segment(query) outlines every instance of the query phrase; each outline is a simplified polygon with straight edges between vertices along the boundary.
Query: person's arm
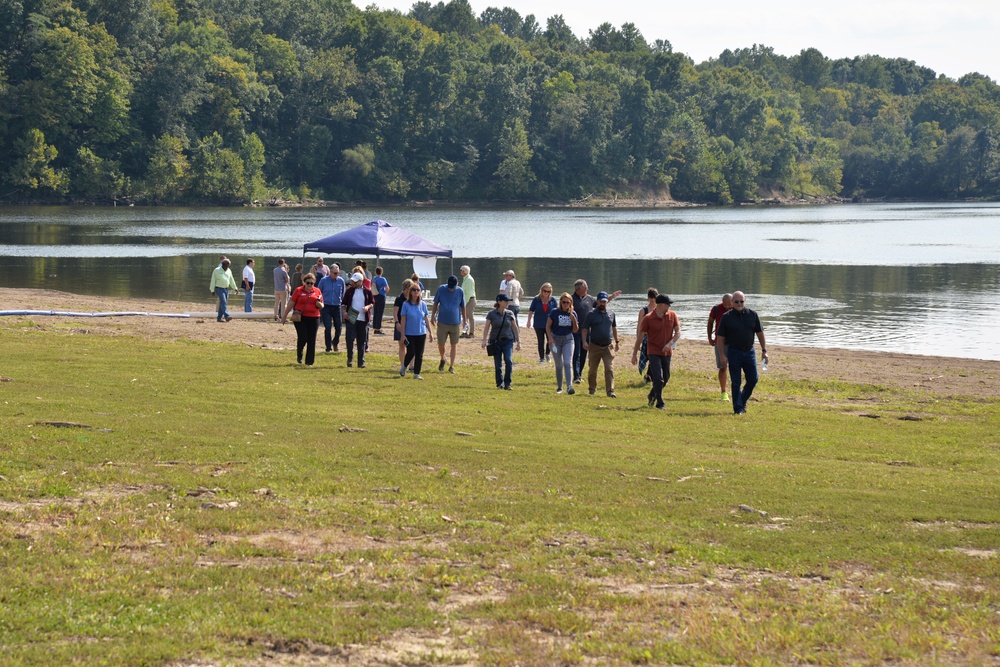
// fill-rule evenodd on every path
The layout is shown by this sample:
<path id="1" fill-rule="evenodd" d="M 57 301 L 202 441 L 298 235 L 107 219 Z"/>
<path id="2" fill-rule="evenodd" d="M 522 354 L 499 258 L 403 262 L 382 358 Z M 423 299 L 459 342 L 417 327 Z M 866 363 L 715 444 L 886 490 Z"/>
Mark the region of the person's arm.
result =
<path id="1" fill-rule="evenodd" d="M 364 307 L 365 312 L 369 313 L 373 310 L 374 306 L 374 296 L 370 289 L 365 293 L 366 304 Z"/>
<path id="2" fill-rule="evenodd" d="M 238 293 L 239 289 L 233 276 L 231 270 L 228 273 L 229 284 L 231 289 Z"/>
<path id="3" fill-rule="evenodd" d="M 399 324 L 400 330 L 403 337 L 405 338 L 405 328 L 407 317 L 408 316 L 400 314 Z"/>
<path id="4" fill-rule="evenodd" d="M 640 331 L 641 324 L 643 319 L 647 313 L 644 312 L 644 309 L 641 308 L 638 314 L 636 329 L 636 336 L 641 338 Z"/>
<path id="5" fill-rule="evenodd" d="M 617 328 L 616 324 L 612 324 L 612 330 L 614 341 L 614 348 L 616 352 L 619 350 L 619 342 Z"/>
<path id="6" fill-rule="evenodd" d="M 546 335 L 550 348 L 555 347 L 554 338 L 552 331 L 552 324 L 553 320 L 547 316 L 546 321 L 545 331 L 546 329 Z"/>
<path id="7" fill-rule="evenodd" d="M 585 352 L 589 350 L 588 335 L 589 328 L 585 325 L 579 329 L 580 337 L 581 335 L 582 348 Z"/>
<path id="8" fill-rule="evenodd" d="M 433 327 L 431 322 L 431 318 L 426 312 L 426 306 L 425 308 L 425 315 L 424 315 L 428 333 L 428 342 L 434 342 Z"/>
<path id="9" fill-rule="evenodd" d="M 613 293 L 609 295 L 609 301 L 614 299 L 621 295 L 622 294 L 622 290 L 618 290 Z"/>
<path id="10" fill-rule="evenodd" d="M 431 311 L 430 321 L 432 325 L 436 322 L 437 318 L 437 314 L 439 309 L 439 303 L 436 299 L 433 304 L 432 313 Z"/>
<path id="11" fill-rule="evenodd" d="M 674 326 L 673 335 L 668 345 L 670 347 L 675 347 L 681 336 L 681 330 L 679 320 L 678 318 L 675 318 L 675 322 Z"/>
<path id="12" fill-rule="evenodd" d="M 572 329 L 573 333 L 579 332 L 579 320 L 575 310 L 571 311 Z"/>
<path id="13" fill-rule="evenodd" d="M 486 348 L 489 337 L 489 333 L 491 328 L 491 322 L 489 318 L 487 318 L 485 324 L 483 328 L 483 333 L 482 348 Z"/>
<path id="14" fill-rule="evenodd" d="M 641 346 L 644 330 L 642 327 L 642 320 L 640 320 L 639 327 L 637 328 L 637 332 L 632 353 L 632 357 L 631 360 L 633 365 L 638 365 L 638 353 Z"/>
<path id="15" fill-rule="evenodd" d="M 213 270 L 210 281 L 210 293 L 215 294 L 215 290 L 216 274 L 217 269 L 213 269 Z"/>
<path id="16" fill-rule="evenodd" d="M 520 339 L 519 328 L 516 316 L 512 316 L 512 331 L 515 337 L 516 349 L 520 351 Z"/>
<path id="17" fill-rule="evenodd" d="M 760 344 L 762 355 L 762 360 L 766 362 L 768 359 L 768 354 L 767 354 L 765 338 L 763 330 L 759 330 L 761 331 L 756 332 L 757 337 Z"/>
<path id="18" fill-rule="evenodd" d="M 715 322 L 715 309 L 713 308 L 709 315 L 707 325 L 707 331 L 708 341 L 709 345 L 715 345 L 715 338 L 713 335 L 713 326 Z"/>

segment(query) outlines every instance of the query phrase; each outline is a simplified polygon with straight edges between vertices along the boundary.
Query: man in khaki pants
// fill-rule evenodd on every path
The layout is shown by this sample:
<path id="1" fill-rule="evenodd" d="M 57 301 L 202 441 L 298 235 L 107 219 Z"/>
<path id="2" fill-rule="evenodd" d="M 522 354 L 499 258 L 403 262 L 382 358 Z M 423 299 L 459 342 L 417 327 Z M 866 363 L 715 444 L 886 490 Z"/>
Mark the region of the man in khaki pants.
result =
<path id="1" fill-rule="evenodd" d="M 588 376 L 589 394 L 596 394 L 598 364 L 603 361 L 605 373 L 605 387 L 608 398 L 615 398 L 613 361 L 615 352 L 619 350 L 619 343 L 616 324 L 615 314 L 607 310 L 609 295 L 602 291 L 597 296 L 596 306 L 587 316 L 581 324 L 581 336 L 583 347 L 588 353 L 589 372 Z"/>
<path id="2" fill-rule="evenodd" d="M 475 338 L 475 321 L 474 314 L 476 303 L 475 281 L 470 272 L 470 268 L 467 264 L 460 267 L 460 272 L 462 279 L 459 287 L 463 290 L 465 301 L 465 316 L 468 327 L 468 331 L 460 336 L 466 338 Z"/>

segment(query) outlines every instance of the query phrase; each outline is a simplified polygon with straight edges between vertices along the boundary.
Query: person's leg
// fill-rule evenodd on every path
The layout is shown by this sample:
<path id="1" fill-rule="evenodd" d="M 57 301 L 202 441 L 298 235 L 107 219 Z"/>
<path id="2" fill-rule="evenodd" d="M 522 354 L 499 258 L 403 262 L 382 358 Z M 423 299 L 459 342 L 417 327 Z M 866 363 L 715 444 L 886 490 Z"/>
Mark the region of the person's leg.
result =
<path id="1" fill-rule="evenodd" d="M 416 350 L 416 345 L 414 341 L 415 336 L 405 336 L 406 343 L 403 348 L 406 351 L 403 353 L 402 364 L 404 369 L 410 365 L 411 361 L 413 361 Z"/>
<path id="2" fill-rule="evenodd" d="M 603 357 L 605 380 L 605 387 L 607 395 L 611 396 L 615 394 L 614 372 L 613 362 L 614 364 L 614 356 L 612 347 L 608 346 L 604 351 Z"/>
<path id="3" fill-rule="evenodd" d="M 306 341 L 306 347 L 305 362 L 307 366 L 313 365 L 315 361 L 316 338 L 319 325 L 319 317 L 302 318 L 303 328 L 305 332 Z"/>
<path id="4" fill-rule="evenodd" d="M 368 321 L 359 321 L 355 323 L 356 332 L 356 336 L 358 343 L 358 366 L 362 368 L 365 364 L 365 355 L 367 348 L 368 326 Z"/>
<path id="5" fill-rule="evenodd" d="M 470 298 L 465 308 L 467 323 L 468 321 L 468 335 L 471 339 L 475 337 L 475 317 L 476 298 Z"/>
<path id="6" fill-rule="evenodd" d="M 571 345 L 561 342 L 559 338 L 556 338 L 556 349 L 558 350 L 555 356 L 555 372 L 557 383 L 557 391 L 561 391 L 563 386 L 563 376 L 565 371 L 567 385 L 571 385 L 572 378 L 571 373 L 572 354 Z M 564 362 L 567 352 L 569 355 L 569 363 Z"/>
<path id="7" fill-rule="evenodd" d="M 422 363 L 426 345 L 427 335 L 413 336 L 412 339 L 411 345 L 416 348 L 413 354 L 414 365 L 413 368 L 413 372 L 415 376 L 419 376 L 422 368 Z"/>
<path id="8" fill-rule="evenodd" d="M 329 305 L 325 305 L 321 313 L 324 332 L 324 336 L 325 350 L 328 352 L 332 351 L 332 336 L 333 314 L 334 306 Z"/>
<path id="9" fill-rule="evenodd" d="M 304 328 L 301 321 L 299 322 L 293 322 L 296 332 L 296 339 L 297 362 L 302 364 L 303 358 L 303 352 L 306 340 Z"/>
<path id="10" fill-rule="evenodd" d="M 746 379 L 742 392 L 741 401 L 744 411 L 746 411 L 747 405 L 759 378 L 758 374 L 755 350 L 752 349 L 744 354 L 744 360 L 742 366 Z"/>
<path id="11" fill-rule="evenodd" d="M 547 345 L 547 335 L 545 329 L 534 329 L 537 340 L 537 348 L 540 362 L 544 362 L 548 352 Z"/>
<path id="12" fill-rule="evenodd" d="M 649 355 L 649 373 L 652 380 L 652 387 L 647 397 L 649 405 L 659 407 L 664 405 L 662 397 L 662 390 L 665 383 L 664 376 L 664 372 L 665 356 L 655 355 Z"/>
<path id="13" fill-rule="evenodd" d="M 437 340 L 439 355 L 439 370 L 443 370 L 445 363 L 445 333 L 448 329 L 439 323 L 437 329 Z"/>
<path id="14" fill-rule="evenodd" d="M 504 361 L 504 386 L 509 388 L 512 383 L 512 356 L 514 344 L 512 339 L 503 344 L 502 349 Z"/>
<path id="15" fill-rule="evenodd" d="M 498 342 L 494 344 L 494 354 L 495 376 L 496 384 L 499 389 L 503 386 L 502 355 L 500 349 L 500 343 Z"/>
<path id="16" fill-rule="evenodd" d="M 601 358 L 603 352 L 600 346 L 591 343 L 588 347 L 587 354 L 589 368 L 587 376 L 589 394 L 593 394 L 596 392 L 597 374 Z"/>
<path id="17" fill-rule="evenodd" d="M 354 352 L 354 340 L 356 337 L 356 327 L 348 322 L 345 325 L 346 346 L 347 358 L 347 365 L 351 366 L 353 362 Z"/>
<path id="18" fill-rule="evenodd" d="M 218 300 L 217 313 L 217 321 L 222 321 L 227 313 L 226 303 L 228 296 L 228 290 L 223 288 L 216 287 L 215 290 Z"/>
<path id="19" fill-rule="evenodd" d="M 574 331 L 573 335 L 574 345 L 573 370 L 573 380 L 574 384 L 580 378 L 582 371 L 585 352 L 582 347 L 582 341 L 580 333 Z"/>
<path id="20" fill-rule="evenodd" d="M 458 345 L 454 335 L 450 342 L 450 357 L 449 370 L 453 370 L 454 368 L 457 353 L 457 349 Z"/>
<path id="21" fill-rule="evenodd" d="M 731 381 L 731 397 L 734 413 L 739 414 L 744 411 L 741 388 L 742 380 L 742 352 L 731 346 L 728 346 L 726 351 L 729 367 L 729 373 Z"/>
<path id="22" fill-rule="evenodd" d="M 341 306 L 337 305 L 332 308 L 333 331 L 332 344 L 334 351 L 338 351 L 343 327 Z"/>
<path id="23" fill-rule="evenodd" d="M 386 302 L 386 297 L 382 295 L 374 295 L 375 303 L 373 321 L 373 328 L 376 333 L 381 333 L 383 319 Z"/>

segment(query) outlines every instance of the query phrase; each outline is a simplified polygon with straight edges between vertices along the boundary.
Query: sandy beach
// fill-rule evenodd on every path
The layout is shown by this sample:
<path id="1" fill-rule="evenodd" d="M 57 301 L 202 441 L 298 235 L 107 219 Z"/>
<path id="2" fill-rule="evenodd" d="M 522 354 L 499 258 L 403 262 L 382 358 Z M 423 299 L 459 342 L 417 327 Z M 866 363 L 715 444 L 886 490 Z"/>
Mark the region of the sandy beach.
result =
<path id="1" fill-rule="evenodd" d="M 862 383 L 897 389 L 920 391 L 939 396 L 997 398 L 1000 392 L 1000 361 L 992 361 L 847 350 L 781 346 L 779 341 L 769 341 L 769 374 L 794 379 Z M 133 316 L 90 318 L 36 315 L 0 317 L 0 326 L 9 326 L 30 320 L 40 329 L 94 335 L 136 336 L 152 340 L 186 339 L 245 345 L 289 351 L 294 356 L 295 331 L 290 323 L 283 326 L 270 318 L 253 320 L 235 319 L 228 323 L 217 323 L 213 317 L 171 318 Z M 0 310 L 50 310 L 84 312 L 128 312 L 133 311 L 163 313 L 212 312 L 216 301 L 207 295 L 203 302 L 194 303 L 82 295 L 50 290 L 0 288 Z M 672 368 L 705 373 L 707 382 L 712 382 L 715 374 L 713 351 L 704 338 L 683 338 L 675 353 Z M 488 362 L 478 340 L 463 340 L 458 348 L 459 364 L 482 364 Z M 622 331 L 620 352 L 615 365 L 620 372 L 632 372 L 629 361 L 634 338 L 631 331 Z M 345 366 L 345 342 L 342 338 L 339 354 L 318 354 L 317 366 L 334 369 Z M 396 344 L 390 335 L 371 337 L 370 352 L 396 355 Z M 520 354 L 514 359 L 534 363 L 535 335 L 527 331 Z M 688 334 L 704 331 L 704 322 L 682 322 Z M 424 359 L 429 362 L 438 359 L 435 345 L 429 345 Z M 242 309 L 242 296 L 231 301 L 231 313 Z M 322 329 L 318 349 L 322 349 Z M 261 311 L 270 312 L 269 304 Z"/>

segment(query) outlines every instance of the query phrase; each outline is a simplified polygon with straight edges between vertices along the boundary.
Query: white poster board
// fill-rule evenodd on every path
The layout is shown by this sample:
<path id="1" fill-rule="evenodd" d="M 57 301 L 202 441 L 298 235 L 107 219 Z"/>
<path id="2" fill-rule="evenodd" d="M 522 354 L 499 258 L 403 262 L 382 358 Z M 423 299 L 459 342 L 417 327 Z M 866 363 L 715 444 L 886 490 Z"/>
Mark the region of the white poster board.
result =
<path id="1" fill-rule="evenodd" d="M 413 257 L 413 271 L 422 279 L 437 279 L 436 266 L 436 257 Z"/>

